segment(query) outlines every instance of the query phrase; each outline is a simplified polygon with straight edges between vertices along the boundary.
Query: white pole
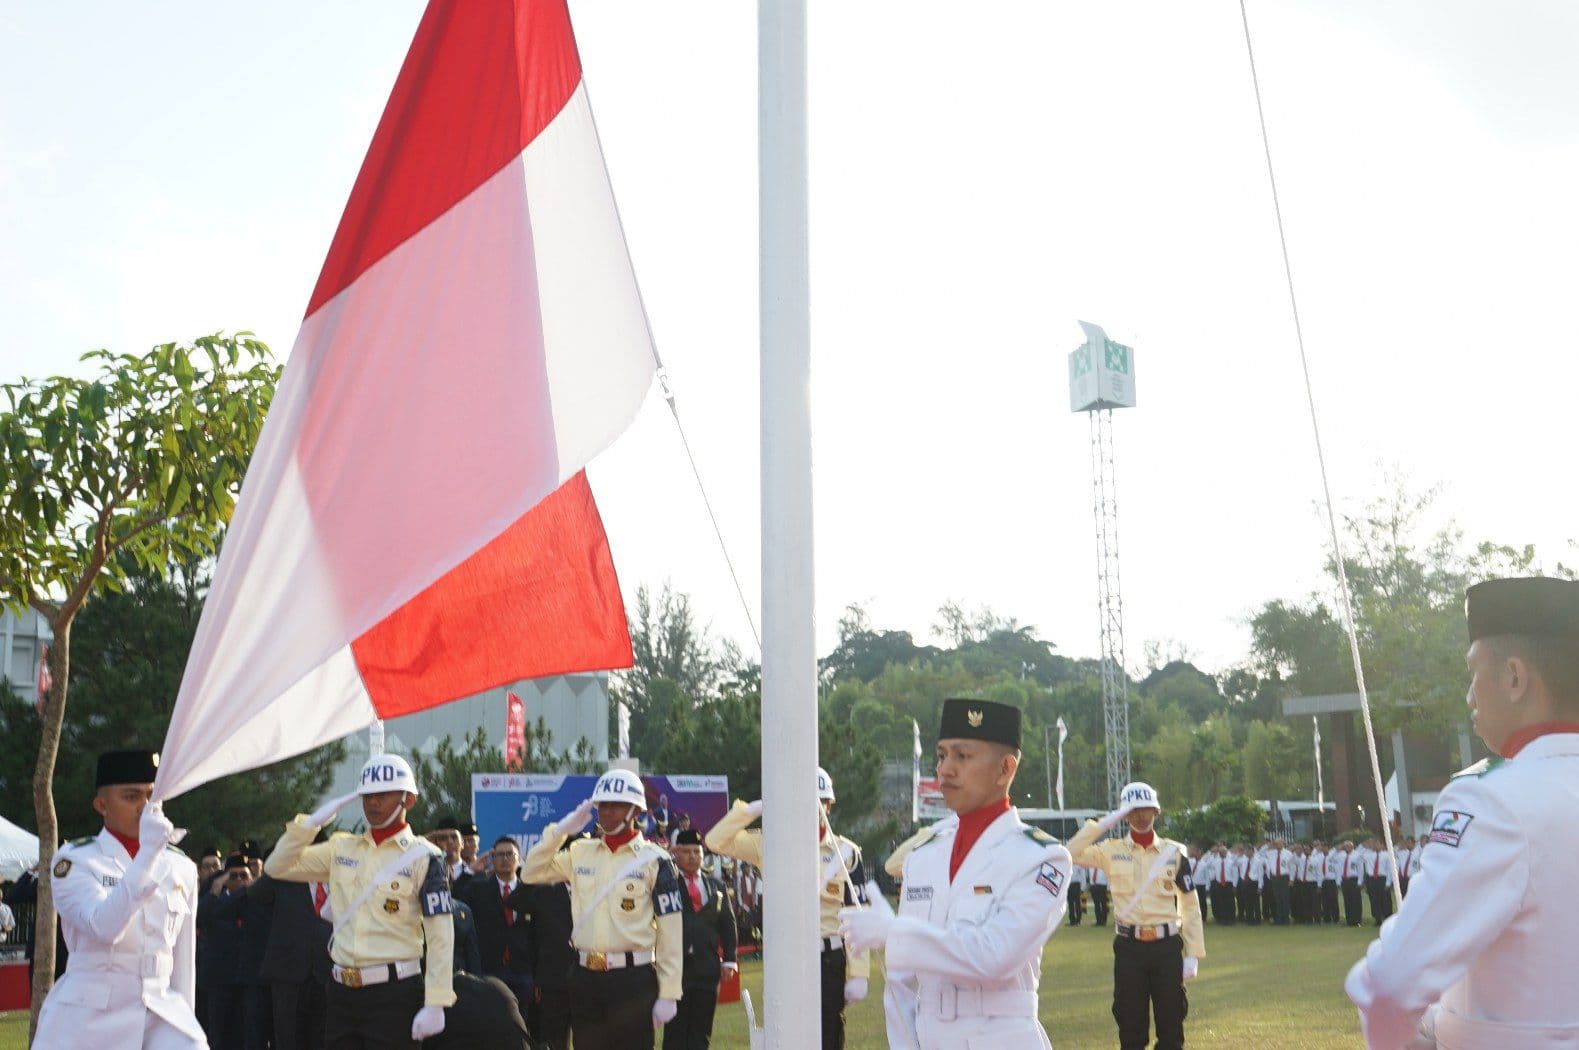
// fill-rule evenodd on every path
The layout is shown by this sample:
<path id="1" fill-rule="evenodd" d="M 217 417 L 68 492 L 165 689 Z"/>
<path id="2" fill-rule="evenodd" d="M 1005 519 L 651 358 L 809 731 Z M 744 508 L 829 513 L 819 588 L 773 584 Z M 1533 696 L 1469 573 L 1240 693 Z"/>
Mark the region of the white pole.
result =
<path id="1" fill-rule="evenodd" d="M 385 726 L 383 720 L 376 720 L 368 727 L 369 758 L 385 754 Z"/>
<path id="2" fill-rule="evenodd" d="M 816 666 L 813 624 L 813 557 L 807 177 L 806 0 L 759 0 L 759 227 L 763 652 L 762 675 L 762 780 L 764 805 L 764 876 L 776 889 L 765 897 L 764 1009 L 767 1047 L 771 1050 L 799 1050 L 818 1041 L 807 1029 L 820 1017 L 817 838 L 819 805 L 815 794 L 815 768 L 818 756 Z"/>

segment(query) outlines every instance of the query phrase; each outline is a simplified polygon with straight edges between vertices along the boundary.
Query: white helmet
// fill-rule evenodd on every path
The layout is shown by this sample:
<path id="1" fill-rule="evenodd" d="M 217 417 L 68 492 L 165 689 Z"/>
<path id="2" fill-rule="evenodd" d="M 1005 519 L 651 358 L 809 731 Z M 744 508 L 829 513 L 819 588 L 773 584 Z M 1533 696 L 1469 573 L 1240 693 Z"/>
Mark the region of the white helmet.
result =
<path id="1" fill-rule="evenodd" d="M 397 755 L 375 755 L 366 762 L 360 771 L 357 794 L 362 795 L 374 794 L 396 790 L 419 794 L 412 769 L 405 759 Z"/>
<path id="2" fill-rule="evenodd" d="M 832 779 L 824 768 L 816 767 L 816 789 L 818 800 L 835 801 L 835 796 Z"/>
<path id="3" fill-rule="evenodd" d="M 1155 791 L 1150 785 L 1143 782 L 1133 782 L 1125 786 L 1121 791 L 1119 798 L 1120 806 L 1128 805 L 1132 808 L 1152 808 L 1161 809 L 1160 801 Z"/>
<path id="4" fill-rule="evenodd" d="M 635 773 L 621 769 L 612 769 L 600 776 L 591 796 L 593 802 L 612 802 L 627 803 L 635 806 L 642 811 L 646 811 L 647 807 L 644 788 L 640 779 Z"/>

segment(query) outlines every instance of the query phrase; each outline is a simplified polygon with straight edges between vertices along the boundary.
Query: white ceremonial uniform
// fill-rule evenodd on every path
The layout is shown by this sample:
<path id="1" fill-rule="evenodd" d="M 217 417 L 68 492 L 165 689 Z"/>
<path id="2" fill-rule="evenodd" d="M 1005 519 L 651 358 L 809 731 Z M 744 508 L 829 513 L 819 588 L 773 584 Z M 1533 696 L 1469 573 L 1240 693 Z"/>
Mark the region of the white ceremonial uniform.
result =
<path id="1" fill-rule="evenodd" d="M 1326 861 L 1327 855 L 1324 851 L 1313 851 L 1304 858 L 1303 875 L 1304 881 L 1313 884 L 1320 884 L 1326 876 L 1327 865 Z"/>
<path id="2" fill-rule="evenodd" d="M 1327 854 L 1326 859 L 1324 879 L 1328 881 L 1341 882 L 1345 866 L 1346 853 L 1340 849 L 1335 848 Z"/>
<path id="3" fill-rule="evenodd" d="M 1052 1046 L 1037 1019 L 1042 949 L 1061 924 L 1073 863 L 1067 848 L 1021 821 L 1012 807 L 986 827 L 950 881 L 949 865 L 958 819 L 954 816 L 935 824 L 931 838 L 915 846 L 904 859 L 898 914 L 887 936 L 888 982 L 897 986 L 885 995 L 889 1047 L 899 1050 L 1028 1050 Z"/>
<path id="4" fill-rule="evenodd" d="M 1109 886 L 1109 881 L 1108 876 L 1106 871 L 1100 868 L 1092 867 L 1083 869 L 1086 874 L 1085 886 Z"/>
<path id="5" fill-rule="evenodd" d="M 108 829 L 94 837 L 76 840 L 57 851 L 51 874 L 54 901 L 69 954 L 68 967 L 43 1004 L 33 1045 L 43 1050 L 187 1050 L 209 1046 L 194 1012 L 197 873 L 194 863 L 178 850 L 167 847 L 153 867 L 149 890 L 137 896 L 123 878 L 133 859 Z"/>
<path id="6" fill-rule="evenodd" d="M 1266 852 L 1258 849 L 1250 858 L 1247 869 L 1246 876 L 1259 887 L 1263 885 L 1266 877 Z"/>
<path id="7" fill-rule="evenodd" d="M 1419 1029 L 1433 1033 L 1439 1050 L 1538 1050 L 1579 1047 L 1579 997 L 1574 994 L 1573 959 L 1579 940 L 1579 909 L 1572 906 L 1572 877 L 1579 858 L 1579 841 L 1563 830 L 1579 807 L 1579 733 L 1554 733 L 1532 740 L 1513 759 L 1475 766 L 1451 780 L 1438 799 L 1424 857 L 1401 911 L 1387 922 L 1365 956 L 1349 973 L 1344 989 L 1359 1008 L 1368 1048 L 1406 1047 Z"/>
<path id="8" fill-rule="evenodd" d="M 1422 858 L 1425 846 L 1425 842 L 1420 842 L 1415 849 L 1411 858 L 1408 876 L 1412 880 L 1421 873 L 1422 866 Z"/>
<path id="9" fill-rule="evenodd" d="M 1207 852 L 1193 862 L 1192 879 L 1197 886 L 1210 885 L 1217 882 L 1221 864 L 1220 858 L 1214 853 Z"/>

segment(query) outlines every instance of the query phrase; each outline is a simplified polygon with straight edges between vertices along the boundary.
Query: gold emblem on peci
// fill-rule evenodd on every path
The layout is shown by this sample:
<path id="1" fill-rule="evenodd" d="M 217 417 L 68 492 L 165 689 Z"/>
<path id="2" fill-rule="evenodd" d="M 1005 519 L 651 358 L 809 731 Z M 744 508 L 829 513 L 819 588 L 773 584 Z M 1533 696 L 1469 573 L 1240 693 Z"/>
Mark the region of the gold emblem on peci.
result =
<path id="1" fill-rule="evenodd" d="M 982 710 L 971 710 L 967 712 L 967 720 L 970 726 L 974 728 L 979 728 L 983 723 L 984 716 Z"/>

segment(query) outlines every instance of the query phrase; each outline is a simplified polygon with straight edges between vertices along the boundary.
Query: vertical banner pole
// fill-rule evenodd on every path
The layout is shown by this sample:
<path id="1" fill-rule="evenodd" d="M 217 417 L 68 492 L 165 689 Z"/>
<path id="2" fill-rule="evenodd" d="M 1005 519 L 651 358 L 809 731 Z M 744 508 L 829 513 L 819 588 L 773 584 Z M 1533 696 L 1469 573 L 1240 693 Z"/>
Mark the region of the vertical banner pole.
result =
<path id="1" fill-rule="evenodd" d="M 806 57 L 807 0 L 758 0 L 759 129 L 760 372 L 763 636 L 762 689 L 762 781 L 764 805 L 764 875 L 778 890 L 765 898 L 765 1045 L 772 1050 L 799 1050 L 808 1044 L 808 1028 L 820 1015 L 817 837 L 819 819 L 814 780 L 818 754 L 816 664 L 813 613 L 813 546 L 810 375 Z"/>

